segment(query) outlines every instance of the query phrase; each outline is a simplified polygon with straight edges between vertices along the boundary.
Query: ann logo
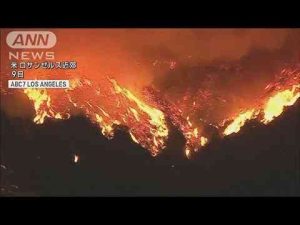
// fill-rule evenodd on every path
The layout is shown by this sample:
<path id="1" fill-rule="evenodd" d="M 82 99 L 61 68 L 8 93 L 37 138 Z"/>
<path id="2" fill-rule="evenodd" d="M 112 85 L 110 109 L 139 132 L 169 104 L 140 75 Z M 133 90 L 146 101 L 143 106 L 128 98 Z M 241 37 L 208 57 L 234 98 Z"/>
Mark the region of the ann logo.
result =
<path id="1" fill-rule="evenodd" d="M 16 49 L 48 49 L 53 47 L 56 43 L 56 38 L 55 34 L 49 31 L 13 31 L 8 34 L 6 40 L 9 47 Z"/>
<path id="2" fill-rule="evenodd" d="M 14 46 L 26 46 L 30 45 L 34 46 L 38 46 L 42 45 L 47 46 L 47 45 L 49 38 L 49 34 L 44 34 L 46 35 L 40 34 L 26 34 L 25 36 L 21 34 L 18 34 L 15 39 L 13 43 L 11 44 Z"/>

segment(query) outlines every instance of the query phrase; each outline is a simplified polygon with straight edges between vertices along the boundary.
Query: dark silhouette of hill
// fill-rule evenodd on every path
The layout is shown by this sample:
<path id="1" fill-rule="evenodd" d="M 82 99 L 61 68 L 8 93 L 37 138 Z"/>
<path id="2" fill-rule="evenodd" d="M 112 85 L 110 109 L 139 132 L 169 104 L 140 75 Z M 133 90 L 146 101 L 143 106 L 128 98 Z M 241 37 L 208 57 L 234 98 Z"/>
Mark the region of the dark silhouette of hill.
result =
<path id="1" fill-rule="evenodd" d="M 46 120 L 43 125 L 36 125 L 28 119 L 11 118 L 1 111 L 1 164 L 7 168 L 1 168 L 1 175 L 2 194 L 7 195 L 62 196 L 230 196 L 300 196 L 300 141 L 299 137 L 300 127 L 300 101 L 295 105 L 286 109 L 285 113 L 267 126 L 251 121 L 237 134 L 221 139 L 217 138 L 190 160 L 186 159 L 183 151 L 184 139 L 180 133 L 173 128 L 168 142 L 168 146 L 159 157 L 151 157 L 148 152 L 133 142 L 123 127 L 117 131 L 114 139 L 108 140 L 102 136 L 98 127 L 83 117 L 76 117 L 65 121 L 53 120 Z M 74 154 L 79 155 L 79 163 L 73 163 Z"/>

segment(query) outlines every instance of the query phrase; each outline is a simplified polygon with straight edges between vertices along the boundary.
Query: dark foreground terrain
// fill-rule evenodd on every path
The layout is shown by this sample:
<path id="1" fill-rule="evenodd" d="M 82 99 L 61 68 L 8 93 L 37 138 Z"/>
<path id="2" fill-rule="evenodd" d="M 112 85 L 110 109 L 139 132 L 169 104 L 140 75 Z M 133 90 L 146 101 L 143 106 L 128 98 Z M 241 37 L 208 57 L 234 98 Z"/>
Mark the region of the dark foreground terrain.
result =
<path id="1" fill-rule="evenodd" d="M 186 159 L 183 152 L 184 139 L 179 132 L 173 131 L 167 147 L 162 154 L 154 158 L 146 151 L 131 141 L 128 134 L 123 131 L 118 131 L 114 140 L 108 140 L 101 135 L 96 125 L 92 125 L 88 120 L 80 117 L 74 118 L 64 121 L 54 121 L 48 120 L 42 125 L 35 125 L 30 119 L 10 118 L 1 110 L 1 195 L 6 196 L 300 196 L 300 101 L 296 105 L 287 109 L 285 113 L 267 126 L 252 122 L 248 123 L 239 134 L 223 139 L 218 139 L 212 142 L 202 151 L 190 160 Z M 74 154 L 79 155 L 79 162 L 74 162 Z M 33 110 L 28 107 L 23 110 Z"/>

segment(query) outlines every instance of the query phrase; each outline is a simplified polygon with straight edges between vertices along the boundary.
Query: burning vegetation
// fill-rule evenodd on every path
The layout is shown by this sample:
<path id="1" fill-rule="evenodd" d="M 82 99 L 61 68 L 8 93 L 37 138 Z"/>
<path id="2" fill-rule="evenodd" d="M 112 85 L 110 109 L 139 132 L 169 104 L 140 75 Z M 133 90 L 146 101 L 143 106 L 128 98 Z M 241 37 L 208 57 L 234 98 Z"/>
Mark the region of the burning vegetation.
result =
<path id="1" fill-rule="evenodd" d="M 284 69 L 276 76 L 275 80 L 266 87 L 262 96 L 256 100 L 254 106 L 242 109 L 230 118 L 225 118 L 218 124 L 214 124 L 200 118 L 191 120 L 190 116 L 185 112 L 183 107 L 168 100 L 159 91 L 152 87 L 146 87 L 139 93 L 130 90 L 118 83 L 117 80 L 107 77 L 100 82 L 95 83 L 91 80 L 83 78 L 71 80 L 71 88 L 63 90 L 25 89 L 24 92 L 33 103 L 36 114 L 33 120 L 36 124 L 44 124 L 45 118 L 60 119 L 67 119 L 71 116 L 72 108 L 76 108 L 82 111 L 93 123 L 97 123 L 103 135 L 110 139 L 114 136 L 115 128 L 121 125 L 127 127 L 130 136 L 133 141 L 149 151 L 154 157 L 158 154 L 165 148 L 169 133 L 170 123 L 181 131 L 186 141 L 184 151 L 187 157 L 190 157 L 192 152 L 196 152 L 209 142 L 209 136 L 206 132 L 206 127 L 213 127 L 217 129 L 220 137 L 227 136 L 240 131 L 247 121 L 252 120 L 256 120 L 267 125 L 282 114 L 286 107 L 293 105 L 300 96 L 300 69 Z M 195 105 L 202 104 L 194 100 L 190 108 L 195 110 Z"/>
<path id="2" fill-rule="evenodd" d="M 109 139 L 113 138 L 118 127 L 124 127 L 132 141 L 148 150 L 152 156 L 156 156 L 166 148 L 172 129 L 177 129 L 185 139 L 185 145 L 182 151 L 187 157 L 191 157 L 193 153 L 205 148 L 216 137 L 222 138 L 241 132 L 248 121 L 254 120 L 266 126 L 279 117 L 287 107 L 294 105 L 300 96 L 300 81 L 299 54 L 300 29 L 131 29 L 93 29 L 89 30 L 71 29 L 67 31 L 58 29 L 53 31 L 59 40 L 55 50 L 56 60 L 60 61 L 73 57 L 79 63 L 75 71 L 64 71 L 34 70 L 26 70 L 26 79 L 53 79 L 54 73 L 58 79 L 69 79 L 71 87 L 67 89 L 20 89 L 32 102 L 35 113 L 33 123 L 42 124 L 49 119 L 65 120 L 74 117 L 80 113 L 99 126 L 100 132 Z M 1 68 L 4 79 L 0 80 L 1 94 L 5 95 L 13 90 L 4 88 L 11 68 Z M 1 54 L 6 55 L 8 49 L 2 49 Z M 2 62 L 2 65 L 9 65 L 9 62 Z"/>

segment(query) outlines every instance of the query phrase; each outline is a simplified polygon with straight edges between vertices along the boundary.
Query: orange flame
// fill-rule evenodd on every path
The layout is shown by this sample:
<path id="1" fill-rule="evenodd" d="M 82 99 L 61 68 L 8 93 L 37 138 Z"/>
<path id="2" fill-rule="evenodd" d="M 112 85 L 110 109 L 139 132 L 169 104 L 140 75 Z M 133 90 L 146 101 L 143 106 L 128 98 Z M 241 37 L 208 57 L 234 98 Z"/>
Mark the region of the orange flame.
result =
<path id="1" fill-rule="evenodd" d="M 34 108 L 36 112 L 36 116 L 33 120 L 36 124 L 40 124 L 44 123 L 45 117 L 48 117 L 58 119 L 63 119 L 63 115 L 54 111 L 51 106 L 51 99 L 46 90 L 47 89 L 24 89 L 24 93 L 28 96 L 28 98 L 34 102 Z"/>
<path id="2" fill-rule="evenodd" d="M 233 133 L 238 133 L 240 131 L 241 127 L 245 125 L 246 121 L 250 120 L 250 119 L 254 118 L 255 114 L 255 110 L 252 109 L 252 110 L 247 111 L 240 114 L 234 119 L 232 123 L 229 124 L 226 128 L 223 133 L 225 135 L 229 135 Z"/>
<path id="3" fill-rule="evenodd" d="M 168 136 L 168 129 L 166 123 L 164 114 L 159 110 L 148 105 L 130 92 L 129 90 L 118 85 L 118 84 L 115 80 L 111 79 L 110 78 L 111 83 L 112 83 L 116 93 L 121 94 L 130 100 L 130 101 L 135 103 L 138 108 L 139 109 L 143 112 L 147 114 L 149 118 L 149 122 L 152 126 L 153 127 L 149 127 L 150 131 L 150 132 L 153 136 L 152 138 L 153 142 L 154 146 L 153 144 L 151 151 L 153 155 L 156 155 L 159 151 L 161 149 L 165 148 L 164 143 Z M 129 110 L 133 113 L 134 117 L 137 121 L 140 121 L 138 113 L 135 109 L 130 107 Z M 130 132 L 130 135 L 134 142 L 140 143 L 136 137 Z M 143 144 L 142 145 L 144 148 Z"/>
<path id="4" fill-rule="evenodd" d="M 102 93 L 100 88 L 94 88 L 92 82 L 86 79 L 75 79 L 70 81 L 71 87 L 65 91 L 68 100 L 75 108 L 79 108 L 85 112 L 87 117 L 88 117 L 94 122 L 99 124 L 102 134 L 109 139 L 113 138 L 115 127 L 119 125 L 124 125 L 128 127 L 131 139 L 136 143 L 149 150 L 153 156 L 157 155 L 161 150 L 165 148 L 165 142 L 168 137 L 168 128 L 166 123 L 165 116 L 160 110 L 151 106 L 139 98 L 126 88 L 122 87 L 114 80 L 108 78 L 108 86 L 111 86 L 111 93 L 105 93 L 104 97 L 99 95 Z M 44 89 L 25 89 L 24 92 L 30 100 L 34 102 L 34 106 L 36 114 L 34 121 L 37 124 L 43 124 L 46 117 L 57 119 L 61 119 L 65 117 L 53 109 L 50 94 Z M 79 91 L 79 98 L 76 98 L 76 91 Z M 87 92 L 96 92 L 96 98 L 92 94 Z M 99 106 L 99 101 L 106 104 Z M 117 102 L 111 107 L 112 102 L 110 100 Z M 60 109 L 67 106 L 65 103 Z M 84 94 L 85 90 L 86 86 L 88 88 Z M 115 109 L 117 108 L 121 111 L 119 112 Z M 108 97 L 112 99 L 107 100 Z"/>
<path id="5" fill-rule="evenodd" d="M 282 114 L 284 107 L 294 105 L 297 100 L 300 96 L 300 94 L 299 89 L 297 93 L 297 91 L 295 91 L 300 88 L 300 85 L 294 85 L 291 90 L 286 90 L 278 93 L 269 99 L 266 104 L 264 110 L 263 108 L 264 118 L 262 121 L 264 124 L 268 124 L 270 122 L 275 118 Z"/>
<path id="6" fill-rule="evenodd" d="M 300 96 L 300 90 L 299 92 L 300 85 L 293 85 L 291 89 L 289 89 L 277 92 L 276 94 L 268 98 L 263 108 L 252 109 L 245 112 L 240 113 L 226 128 L 223 132 L 224 135 L 229 135 L 233 133 L 238 133 L 243 126 L 245 125 L 246 121 L 257 118 L 259 114 L 263 114 L 263 119 L 259 121 L 267 125 L 277 117 L 283 113 L 285 107 L 293 105 L 297 100 Z"/>
<path id="7" fill-rule="evenodd" d="M 161 96 L 155 90 L 149 89 L 146 94 L 139 95 L 118 84 L 116 80 L 108 78 L 99 84 L 95 84 L 91 81 L 87 79 L 76 79 L 70 80 L 71 88 L 64 90 L 63 95 L 56 94 L 57 92 L 44 89 L 24 89 L 24 92 L 34 104 L 35 114 L 33 121 L 37 124 L 43 124 L 46 117 L 56 119 L 62 119 L 69 118 L 71 114 L 63 112 L 69 111 L 71 106 L 80 109 L 93 122 L 98 124 L 103 135 L 109 139 L 114 137 L 115 128 L 118 126 L 124 126 L 128 128 L 129 135 L 134 142 L 149 150 L 154 157 L 163 150 L 169 135 L 169 131 L 166 119 L 181 131 L 186 141 L 184 148 L 185 155 L 190 159 L 192 152 L 196 152 L 202 147 L 206 145 L 209 141 L 204 129 L 203 123 L 208 126 L 213 126 L 221 132 L 220 136 L 226 136 L 234 133 L 238 133 L 247 121 L 255 119 L 264 124 L 267 124 L 283 113 L 285 107 L 293 105 L 300 97 L 299 73 L 296 71 L 284 71 L 284 82 L 280 82 L 282 78 L 266 87 L 267 94 L 258 100 L 256 104 L 236 115 L 229 124 L 224 127 L 224 123 L 217 126 L 200 119 L 201 123 L 197 124 L 199 118 L 195 118 L 195 114 L 186 115 L 178 105 L 169 102 Z M 193 101 L 189 107 L 193 109 L 200 103 Z M 64 97 L 67 101 L 63 100 L 61 105 L 58 104 L 59 99 Z"/>

